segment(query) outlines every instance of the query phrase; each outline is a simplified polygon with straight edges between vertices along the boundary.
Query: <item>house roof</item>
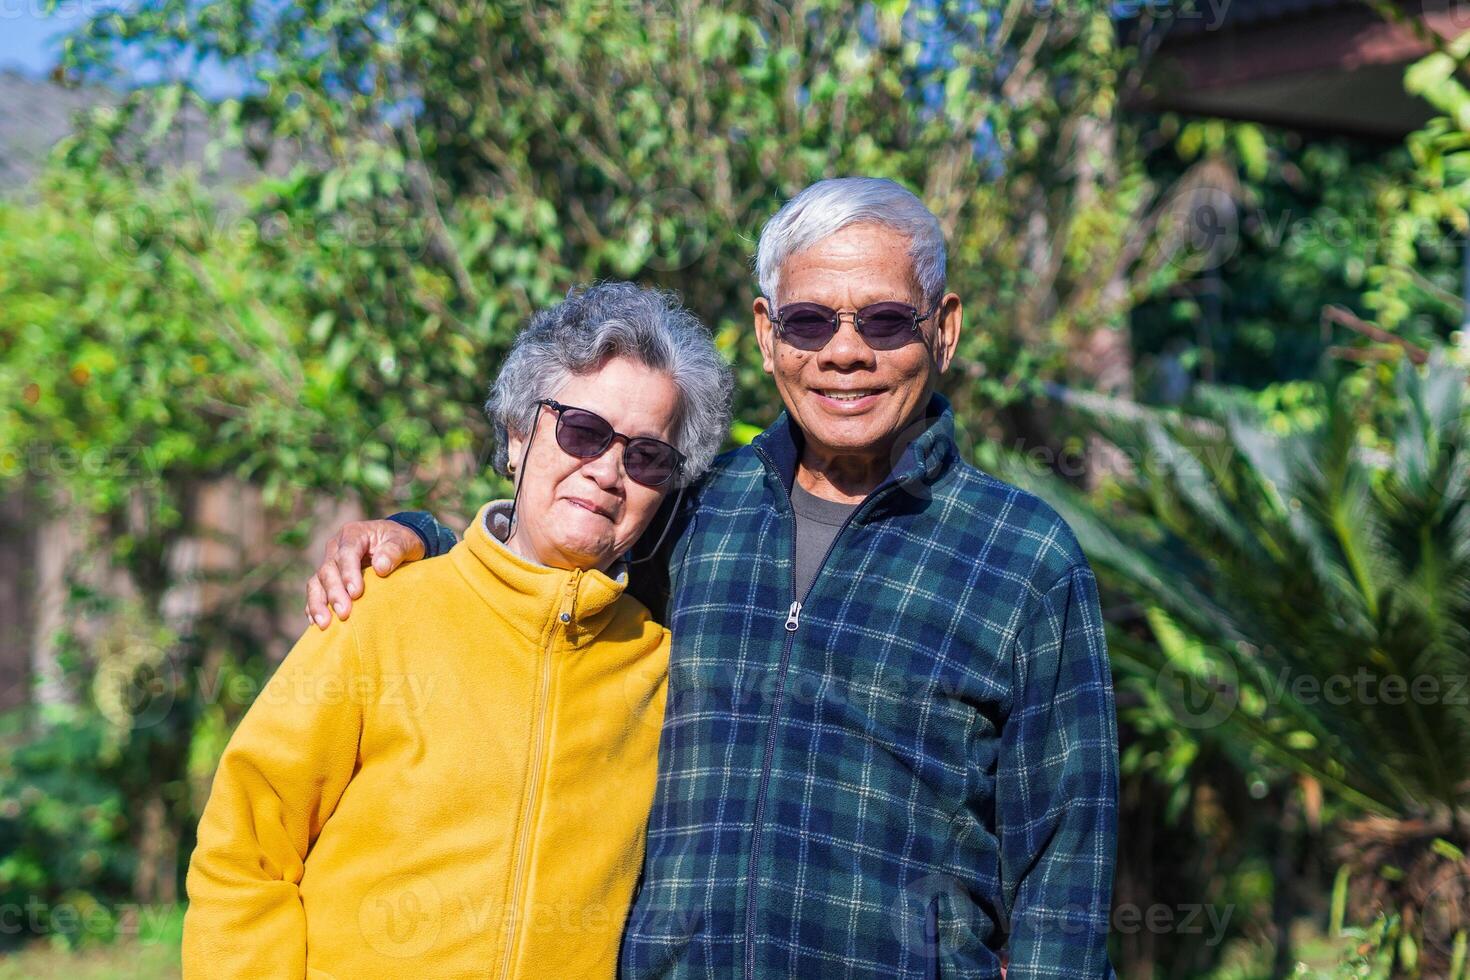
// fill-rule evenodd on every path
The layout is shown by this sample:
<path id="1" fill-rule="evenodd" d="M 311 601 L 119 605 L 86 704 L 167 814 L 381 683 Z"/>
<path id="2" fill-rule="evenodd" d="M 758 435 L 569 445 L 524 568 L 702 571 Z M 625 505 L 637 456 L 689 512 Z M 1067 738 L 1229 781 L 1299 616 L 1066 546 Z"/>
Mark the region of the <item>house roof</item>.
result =
<path id="1" fill-rule="evenodd" d="M 1237 29 L 1314 13 L 1331 8 L 1361 4 L 1362 0 L 1215 0 L 1213 8 L 1209 0 L 1192 0 L 1190 5 L 1199 16 L 1182 15 L 1176 18 L 1171 30 L 1180 33 L 1191 33 L 1199 31 Z"/>
<path id="2" fill-rule="evenodd" d="M 1431 49 L 1413 29 L 1384 20 L 1362 0 L 1194 0 L 1193 6 L 1157 21 L 1154 35 L 1139 40 L 1151 54 L 1143 107 L 1210 116 L 1254 120 L 1303 130 L 1396 140 L 1424 124 L 1432 114 L 1429 105 L 1403 91 L 1403 73 L 1407 65 Z M 1424 0 L 1404 9 L 1430 30 L 1449 37 L 1460 31 L 1452 0 Z"/>

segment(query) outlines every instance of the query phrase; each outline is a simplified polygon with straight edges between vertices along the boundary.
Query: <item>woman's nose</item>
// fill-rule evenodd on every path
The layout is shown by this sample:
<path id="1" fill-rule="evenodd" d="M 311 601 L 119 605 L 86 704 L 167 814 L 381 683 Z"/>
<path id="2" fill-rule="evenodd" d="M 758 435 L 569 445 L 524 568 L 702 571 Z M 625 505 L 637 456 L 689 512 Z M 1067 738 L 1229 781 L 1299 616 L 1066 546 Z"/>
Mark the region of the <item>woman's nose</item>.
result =
<path id="1" fill-rule="evenodd" d="M 623 478 L 622 459 L 623 446 L 619 440 L 613 440 L 606 450 L 597 456 L 584 462 L 582 469 L 603 489 L 612 490 L 620 484 Z"/>

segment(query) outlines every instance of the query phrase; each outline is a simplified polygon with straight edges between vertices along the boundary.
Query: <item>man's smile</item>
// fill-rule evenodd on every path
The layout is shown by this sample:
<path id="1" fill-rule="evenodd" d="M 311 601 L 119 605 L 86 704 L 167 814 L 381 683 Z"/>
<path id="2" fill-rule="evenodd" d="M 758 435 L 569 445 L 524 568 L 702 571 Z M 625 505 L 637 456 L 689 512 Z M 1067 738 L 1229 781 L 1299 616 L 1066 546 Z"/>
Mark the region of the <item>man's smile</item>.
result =
<path id="1" fill-rule="evenodd" d="M 829 409 L 844 412 L 856 412 L 861 411 L 873 405 L 886 389 L 873 387 L 857 388 L 816 388 L 810 389 Z"/>

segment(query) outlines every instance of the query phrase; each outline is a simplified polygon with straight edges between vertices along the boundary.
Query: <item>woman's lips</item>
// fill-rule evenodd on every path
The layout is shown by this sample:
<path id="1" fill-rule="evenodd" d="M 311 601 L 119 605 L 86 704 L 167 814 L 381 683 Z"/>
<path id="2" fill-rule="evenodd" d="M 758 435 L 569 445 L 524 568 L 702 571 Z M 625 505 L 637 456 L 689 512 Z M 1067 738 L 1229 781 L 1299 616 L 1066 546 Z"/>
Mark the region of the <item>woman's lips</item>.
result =
<path id="1" fill-rule="evenodd" d="M 586 510 L 610 520 L 610 516 L 607 512 L 588 501 L 578 498 L 563 498 L 569 503 L 582 509 Z"/>

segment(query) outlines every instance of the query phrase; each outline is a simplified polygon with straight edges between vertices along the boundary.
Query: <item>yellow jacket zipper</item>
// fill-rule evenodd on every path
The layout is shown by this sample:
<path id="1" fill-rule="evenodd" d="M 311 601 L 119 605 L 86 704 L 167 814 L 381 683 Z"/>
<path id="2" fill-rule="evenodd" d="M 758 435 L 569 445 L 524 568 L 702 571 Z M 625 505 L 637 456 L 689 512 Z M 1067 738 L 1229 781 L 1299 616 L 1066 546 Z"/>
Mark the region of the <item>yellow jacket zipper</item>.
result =
<path id="1" fill-rule="evenodd" d="M 520 906 L 527 876 L 526 854 L 533 827 L 542 765 L 545 752 L 546 720 L 554 649 L 561 635 L 570 636 L 581 569 L 573 569 L 569 578 L 557 618 L 550 631 L 550 638 L 543 652 L 540 690 L 536 706 L 536 731 L 528 773 L 528 786 L 516 845 L 512 876 L 512 887 L 506 918 L 506 942 L 501 974 L 503 980 L 510 979 L 521 923 Z"/>

